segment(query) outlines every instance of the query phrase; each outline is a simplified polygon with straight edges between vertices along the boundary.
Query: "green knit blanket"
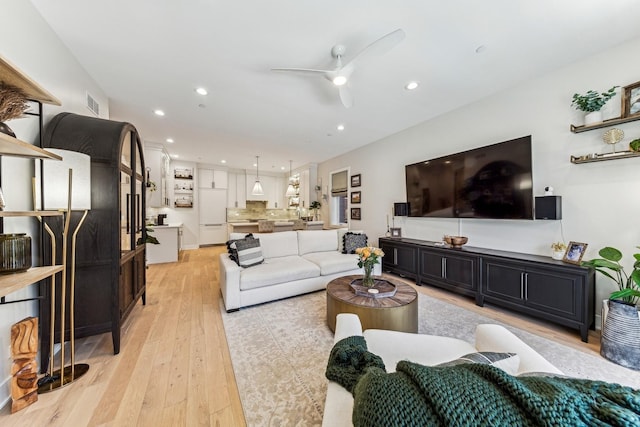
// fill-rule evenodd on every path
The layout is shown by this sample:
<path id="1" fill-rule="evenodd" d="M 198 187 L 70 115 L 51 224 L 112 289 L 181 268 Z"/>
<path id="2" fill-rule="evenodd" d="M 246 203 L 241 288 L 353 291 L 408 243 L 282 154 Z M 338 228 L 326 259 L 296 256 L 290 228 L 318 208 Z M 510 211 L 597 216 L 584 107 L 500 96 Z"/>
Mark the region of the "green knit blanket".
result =
<path id="1" fill-rule="evenodd" d="M 387 373 L 381 358 L 367 351 L 365 339 L 360 336 L 352 336 L 337 342 L 331 352 L 326 372 L 327 378 L 340 384 L 354 395 L 353 426 L 590 426 L 640 426 L 640 390 L 604 382 L 572 378 L 540 376 L 514 377 L 491 365 L 468 364 L 446 367 L 430 367 L 406 361 L 399 362 L 395 373 Z"/>

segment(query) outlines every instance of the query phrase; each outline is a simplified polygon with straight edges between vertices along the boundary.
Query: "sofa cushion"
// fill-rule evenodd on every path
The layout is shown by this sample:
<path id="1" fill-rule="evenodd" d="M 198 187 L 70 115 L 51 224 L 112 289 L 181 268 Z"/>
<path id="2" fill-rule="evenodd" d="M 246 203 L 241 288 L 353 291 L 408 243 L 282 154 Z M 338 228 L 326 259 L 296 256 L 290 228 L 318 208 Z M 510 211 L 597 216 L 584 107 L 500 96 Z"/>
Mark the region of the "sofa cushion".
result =
<path id="1" fill-rule="evenodd" d="M 265 259 L 272 258 L 296 255 L 298 255 L 298 245 L 297 232 L 293 231 L 283 231 L 285 232 L 269 233 L 253 233 L 253 236 L 260 239 L 261 243 L 262 252 Z M 230 233 L 230 240 L 244 235 L 244 233 Z"/>
<path id="2" fill-rule="evenodd" d="M 338 251 L 338 247 L 337 230 L 307 230 L 305 231 L 297 231 L 298 235 L 298 245 L 299 255 L 303 255 L 315 252 Z"/>
<path id="3" fill-rule="evenodd" d="M 344 242 L 344 248 L 343 253 L 347 254 L 351 254 L 355 253 L 355 249 L 362 247 L 367 247 L 367 238 L 366 234 L 362 234 L 350 232 L 348 232 L 343 236 Z"/>
<path id="4" fill-rule="evenodd" d="M 264 261 L 260 244 L 260 239 L 246 238 L 247 239 L 238 240 L 234 242 L 237 252 L 237 263 L 242 267 L 251 267 L 260 264 Z"/>
<path id="5" fill-rule="evenodd" d="M 488 364 L 499 368 L 511 375 L 517 375 L 520 361 L 519 356 L 515 353 L 489 352 L 474 352 L 462 356 L 454 360 L 439 364 L 436 366 L 454 366 L 467 363 L 482 364 Z"/>
<path id="6" fill-rule="evenodd" d="M 328 275 L 352 270 L 357 268 L 358 256 L 354 254 L 342 254 L 334 250 L 335 251 L 320 252 L 316 252 L 303 255 L 304 258 L 319 266 L 321 275 Z"/>
<path id="7" fill-rule="evenodd" d="M 320 276 L 320 268 L 311 262 L 299 256 L 298 255 L 265 259 L 264 263 L 251 268 L 245 269 L 240 273 L 240 290 L 246 290 L 253 289 L 271 285 L 316 277 Z"/>

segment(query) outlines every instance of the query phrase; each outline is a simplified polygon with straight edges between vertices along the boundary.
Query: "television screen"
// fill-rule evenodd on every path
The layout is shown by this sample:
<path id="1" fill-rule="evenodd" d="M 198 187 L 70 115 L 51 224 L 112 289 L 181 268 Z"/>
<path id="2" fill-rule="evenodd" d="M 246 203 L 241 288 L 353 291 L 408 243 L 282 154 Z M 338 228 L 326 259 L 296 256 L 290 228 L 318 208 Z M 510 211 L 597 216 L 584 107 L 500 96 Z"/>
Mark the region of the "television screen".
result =
<path id="1" fill-rule="evenodd" d="M 406 166 L 406 189 L 410 217 L 525 219 L 533 219 L 533 201 L 531 147 L 531 135 L 521 138 L 417 163 Z"/>

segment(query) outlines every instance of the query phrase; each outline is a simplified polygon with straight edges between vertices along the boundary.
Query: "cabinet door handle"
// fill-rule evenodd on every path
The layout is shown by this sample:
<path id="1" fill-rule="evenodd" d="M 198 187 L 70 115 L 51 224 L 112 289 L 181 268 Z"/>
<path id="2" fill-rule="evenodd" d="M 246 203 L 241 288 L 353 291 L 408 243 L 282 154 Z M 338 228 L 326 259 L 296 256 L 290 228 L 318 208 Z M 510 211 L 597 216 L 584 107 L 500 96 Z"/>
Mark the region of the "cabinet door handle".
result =
<path id="1" fill-rule="evenodd" d="M 447 278 L 446 271 L 447 264 L 447 260 L 446 258 L 442 258 L 441 261 L 441 277 L 445 279 Z"/>
<path id="2" fill-rule="evenodd" d="M 393 262 L 396 266 L 397 264 L 397 248 L 394 248 L 394 260 Z"/>
<path id="3" fill-rule="evenodd" d="M 212 181 L 211 184 L 211 188 L 215 189 L 215 181 Z"/>
<path id="4" fill-rule="evenodd" d="M 528 273 L 524 273 L 524 299 L 527 300 L 528 300 Z"/>
<path id="5" fill-rule="evenodd" d="M 520 283 L 520 299 L 524 299 L 524 295 L 525 279 L 525 273 L 523 272 L 521 272 Z"/>

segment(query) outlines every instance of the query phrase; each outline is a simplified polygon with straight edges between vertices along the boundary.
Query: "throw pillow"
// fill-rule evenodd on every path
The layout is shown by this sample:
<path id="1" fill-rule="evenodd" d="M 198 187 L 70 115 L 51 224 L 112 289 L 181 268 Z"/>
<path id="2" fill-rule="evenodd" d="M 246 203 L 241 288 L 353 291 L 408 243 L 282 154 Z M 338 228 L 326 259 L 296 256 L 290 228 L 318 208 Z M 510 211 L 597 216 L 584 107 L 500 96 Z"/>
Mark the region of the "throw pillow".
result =
<path id="1" fill-rule="evenodd" d="M 362 233 L 363 234 L 348 232 L 343 236 L 344 242 L 344 247 L 343 254 L 354 254 L 356 248 L 363 247 L 367 246 L 367 238 L 366 234 Z"/>
<path id="2" fill-rule="evenodd" d="M 520 362 L 519 356 L 515 353 L 482 352 L 478 352 L 465 355 L 457 359 L 447 362 L 442 363 L 436 366 L 453 366 L 470 363 L 491 365 L 501 369 L 511 375 L 515 375 L 517 374 Z"/>
<path id="3" fill-rule="evenodd" d="M 248 238 L 234 242 L 236 243 L 238 264 L 242 267 L 251 267 L 260 264 L 264 261 L 264 257 L 263 257 L 259 239 L 249 238 Z"/>
<path id="4" fill-rule="evenodd" d="M 232 239 L 226 242 L 227 249 L 229 254 L 229 258 L 234 261 L 239 265 L 239 263 L 237 255 L 237 251 L 236 242 L 240 240 L 243 240 L 249 238 L 253 239 L 254 238 L 252 233 L 251 233 L 244 235 L 246 236 L 242 239 Z"/>

